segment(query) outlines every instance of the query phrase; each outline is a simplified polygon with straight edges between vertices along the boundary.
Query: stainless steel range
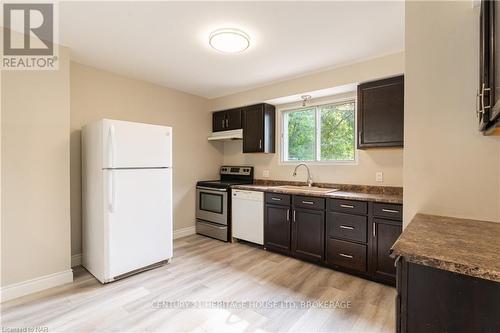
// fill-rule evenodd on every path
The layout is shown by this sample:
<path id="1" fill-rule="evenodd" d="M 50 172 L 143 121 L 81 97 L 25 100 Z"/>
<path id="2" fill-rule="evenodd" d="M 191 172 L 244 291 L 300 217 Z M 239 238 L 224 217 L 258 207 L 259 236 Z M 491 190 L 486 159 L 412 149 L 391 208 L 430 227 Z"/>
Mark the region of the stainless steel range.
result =
<path id="1" fill-rule="evenodd" d="M 253 183 L 253 167 L 247 166 L 222 166 L 219 173 L 220 175 L 220 180 L 198 181 L 196 189 L 196 233 L 215 238 L 224 241 L 229 241 L 231 211 L 230 213 L 231 201 L 231 185 L 244 184 L 249 184 Z"/>

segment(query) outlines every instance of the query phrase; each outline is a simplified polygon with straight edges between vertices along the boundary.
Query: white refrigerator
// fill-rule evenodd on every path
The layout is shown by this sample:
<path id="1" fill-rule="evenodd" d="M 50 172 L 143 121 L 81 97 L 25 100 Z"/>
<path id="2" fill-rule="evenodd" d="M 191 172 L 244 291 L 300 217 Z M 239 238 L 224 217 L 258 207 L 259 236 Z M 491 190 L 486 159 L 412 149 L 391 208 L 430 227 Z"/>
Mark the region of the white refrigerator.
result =
<path id="1" fill-rule="evenodd" d="M 169 261 L 173 254 L 172 233 L 172 127 L 105 119 L 86 125 L 82 130 L 82 231 L 83 248 L 82 265 L 102 283 L 107 283 L 134 273 L 160 265 Z"/>

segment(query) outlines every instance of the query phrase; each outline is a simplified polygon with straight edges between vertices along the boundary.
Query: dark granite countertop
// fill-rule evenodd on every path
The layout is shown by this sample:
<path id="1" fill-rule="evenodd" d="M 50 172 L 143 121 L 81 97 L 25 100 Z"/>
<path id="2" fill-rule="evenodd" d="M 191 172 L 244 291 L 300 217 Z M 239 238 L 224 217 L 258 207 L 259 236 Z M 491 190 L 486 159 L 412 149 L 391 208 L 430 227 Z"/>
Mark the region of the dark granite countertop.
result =
<path id="1" fill-rule="evenodd" d="M 306 183 L 283 181 L 255 180 L 253 185 L 235 185 L 231 188 L 238 189 L 277 193 L 301 195 L 329 198 L 356 200 L 399 204 L 403 203 L 403 192 L 401 187 L 377 186 L 352 185 L 340 184 L 316 183 L 312 184 L 317 187 L 326 188 L 339 189 L 339 191 L 324 193 L 308 191 L 306 190 L 281 188 L 276 186 L 291 185 L 302 186 Z"/>
<path id="2" fill-rule="evenodd" d="M 500 223 L 421 214 L 417 214 L 403 232 L 391 249 L 392 257 L 403 256 L 407 261 L 479 278 L 500 282 Z"/>

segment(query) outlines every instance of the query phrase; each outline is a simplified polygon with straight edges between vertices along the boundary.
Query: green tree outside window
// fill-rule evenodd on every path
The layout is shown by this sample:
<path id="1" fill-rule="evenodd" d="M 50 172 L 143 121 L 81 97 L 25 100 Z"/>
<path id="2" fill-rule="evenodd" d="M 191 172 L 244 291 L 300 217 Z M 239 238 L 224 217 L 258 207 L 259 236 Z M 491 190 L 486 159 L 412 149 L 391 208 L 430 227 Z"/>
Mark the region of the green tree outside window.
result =
<path id="1" fill-rule="evenodd" d="M 285 121 L 286 144 L 285 161 L 355 161 L 355 105 L 354 101 L 349 101 L 345 102 L 305 108 L 286 112 L 284 119 Z"/>

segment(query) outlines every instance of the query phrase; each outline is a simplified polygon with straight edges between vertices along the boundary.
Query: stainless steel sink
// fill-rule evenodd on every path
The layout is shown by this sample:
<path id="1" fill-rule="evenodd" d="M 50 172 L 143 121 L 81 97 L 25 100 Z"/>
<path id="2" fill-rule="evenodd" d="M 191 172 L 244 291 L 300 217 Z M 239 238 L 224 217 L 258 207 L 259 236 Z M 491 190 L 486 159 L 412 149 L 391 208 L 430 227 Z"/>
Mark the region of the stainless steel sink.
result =
<path id="1" fill-rule="evenodd" d="M 294 192 L 308 192 L 313 193 L 324 194 L 340 190 L 338 189 L 330 188 L 326 188 L 311 186 L 312 187 L 306 186 L 286 185 L 282 185 L 280 186 L 273 186 L 274 188 L 286 190 Z"/>

